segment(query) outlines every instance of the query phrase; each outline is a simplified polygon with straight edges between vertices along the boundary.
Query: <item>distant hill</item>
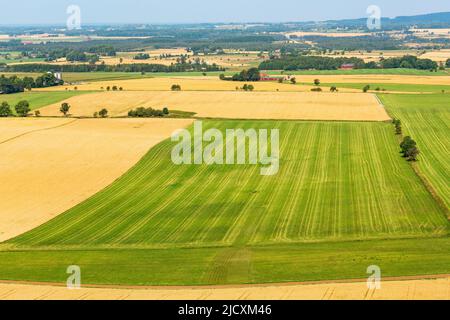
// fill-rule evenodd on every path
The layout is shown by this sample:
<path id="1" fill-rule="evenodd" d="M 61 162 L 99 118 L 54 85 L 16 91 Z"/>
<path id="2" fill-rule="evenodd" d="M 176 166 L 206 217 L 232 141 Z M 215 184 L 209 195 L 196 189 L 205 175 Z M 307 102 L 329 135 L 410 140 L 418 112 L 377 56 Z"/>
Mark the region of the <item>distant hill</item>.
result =
<path id="1" fill-rule="evenodd" d="M 434 13 L 411 16 L 401 16 L 393 18 L 382 18 L 382 28 L 385 30 L 407 28 L 414 26 L 421 28 L 450 28 L 450 12 L 442 12 L 440 13 Z M 358 19 L 333 20 L 315 23 L 316 27 L 318 24 L 324 27 L 329 27 L 333 28 L 335 27 L 344 28 L 360 28 L 364 29 L 367 28 L 366 24 L 367 18 L 362 18 Z"/>

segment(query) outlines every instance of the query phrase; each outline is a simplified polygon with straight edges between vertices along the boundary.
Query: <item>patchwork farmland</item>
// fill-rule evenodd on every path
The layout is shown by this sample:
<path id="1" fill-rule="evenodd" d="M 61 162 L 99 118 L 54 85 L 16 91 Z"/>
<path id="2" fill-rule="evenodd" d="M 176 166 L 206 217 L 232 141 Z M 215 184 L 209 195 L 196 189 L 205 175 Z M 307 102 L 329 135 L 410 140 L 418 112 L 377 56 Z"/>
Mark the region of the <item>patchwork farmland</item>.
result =
<path id="1" fill-rule="evenodd" d="M 413 27 L 424 32 L 406 32 L 404 16 L 399 30 L 397 19 L 389 19 L 390 29 L 379 33 L 368 32 L 360 19 L 342 29 L 323 21 L 318 29 L 307 24 L 239 24 L 92 26 L 78 30 L 76 36 L 51 27 L 40 26 L 31 32 L 26 27 L 12 27 L 0 40 L 0 299 L 24 297 L 32 299 L 94 299 L 98 298 L 189 299 L 295 299 L 299 298 L 344 299 L 436 298 L 450 300 L 450 109 L 450 46 L 443 33 L 425 32 L 424 19 L 413 20 Z M 373 266 L 381 268 L 383 291 L 368 289 L 366 280 Z M 68 291 L 71 267 L 81 271 L 81 291 Z M 175 162 L 180 150 L 186 153 L 187 165 Z M 273 163 L 277 169 L 273 175 L 262 174 Z M 182 146 L 177 137 L 194 137 Z M 201 122 L 203 136 L 194 135 Z M 209 156 L 215 163 L 197 162 Z M 238 130 L 243 138 L 229 137 Z"/>

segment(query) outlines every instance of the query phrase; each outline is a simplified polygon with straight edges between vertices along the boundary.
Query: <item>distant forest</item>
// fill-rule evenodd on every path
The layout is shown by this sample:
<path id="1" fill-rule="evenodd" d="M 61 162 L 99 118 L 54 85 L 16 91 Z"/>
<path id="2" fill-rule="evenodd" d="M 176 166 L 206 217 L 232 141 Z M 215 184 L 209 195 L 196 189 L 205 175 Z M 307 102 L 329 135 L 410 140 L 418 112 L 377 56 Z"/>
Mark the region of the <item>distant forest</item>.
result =
<path id="1" fill-rule="evenodd" d="M 345 64 L 352 64 L 357 69 L 374 69 L 381 68 L 385 69 L 390 68 L 404 68 L 437 71 L 439 67 L 437 63 L 429 59 L 419 59 L 414 56 L 407 56 L 395 58 L 382 59 L 380 63 L 371 62 L 365 63 L 361 58 L 353 58 L 341 57 L 335 58 L 331 57 L 298 55 L 296 56 L 287 55 L 279 58 L 275 57 L 260 64 L 259 69 L 262 70 L 284 70 L 288 71 L 303 70 L 336 70 Z"/>

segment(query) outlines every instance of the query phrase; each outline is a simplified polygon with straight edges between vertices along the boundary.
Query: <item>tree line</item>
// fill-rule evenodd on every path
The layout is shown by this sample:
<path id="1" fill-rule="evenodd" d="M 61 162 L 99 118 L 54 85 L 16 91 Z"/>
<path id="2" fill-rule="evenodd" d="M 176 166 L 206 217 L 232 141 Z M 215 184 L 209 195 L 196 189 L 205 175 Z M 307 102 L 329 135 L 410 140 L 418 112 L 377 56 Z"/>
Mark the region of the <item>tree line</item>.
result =
<path id="1" fill-rule="evenodd" d="M 438 65 L 436 62 L 429 59 L 420 59 L 415 56 L 407 55 L 403 57 L 398 57 L 383 59 L 378 63 L 372 61 L 367 63 L 363 59 L 352 57 L 333 57 L 315 56 L 295 55 L 297 56 L 285 55 L 287 56 L 275 57 L 263 62 L 259 66 L 259 70 L 284 70 L 288 71 L 303 70 L 336 70 L 345 64 L 352 64 L 355 69 L 377 69 L 402 68 L 437 71 Z"/>
<path id="2" fill-rule="evenodd" d="M 420 152 L 420 151 L 415 140 L 413 140 L 410 136 L 405 136 L 400 144 L 401 153 L 405 159 L 406 158 L 409 161 L 417 161 L 417 157 L 419 156 Z M 397 135 L 402 135 L 402 125 L 400 120 L 398 119 L 393 119 L 393 123 L 395 127 L 395 131 Z"/>
<path id="3" fill-rule="evenodd" d="M 31 110 L 29 102 L 25 100 L 22 100 L 17 103 L 14 108 L 16 112 L 17 115 L 21 117 L 27 117 L 29 113 Z M 0 104 L 0 117 L 9 117 L 14 116 L 14 114 L 8 102 L 5 101 Z"/>
<path id="4" fill-rule="evenodd" d="M 127 113 L 129 117 L 148 118 L 155 117 L 164 117 L 168 115 L 170 113 L 168 108 L 163 108 L 162 110 L 156 109 L 151 108 L 151 107 L 147 108 L 143 107 L 139 107 L 136 109 L 131 110 Z"/>
<path id="5" fill-rule="evenodd" d="M 183 64 L 174 64 L 170 65 L 154 64 L 121 64 L 117 65 L 95 64 L 71 64 L 59 65 L 37 64 L 21 64 L 4 66 L 0 71 L 11 72 L 97 72 L 156 72 L 181 72 L 200 71 L 205 72 L 220 71 L 224 71 L 224 69 L 216 64 L 211 65 L 204 63 L 196 64 L 198 63 L 185 63 Z"/>
<path id="6" fill-rule="evenodd" d="M 57 79 L 52 73 L 46 73 L 35 79 L 31 77 L 20 78 L 16 76 L 7 77 L 4 75 L 0 75 L 0 94 L 9 94 L 13 93 L 24 92 L 25 89 L 30 90 L 33 88 L 41 88 L 62 85 L 65 81 Z"/>
<path id="7" fill-rule="evenodd" d="M 261 80 L 261 76 L 260 71 L 256 68 L 251 68 L 247 70 L 243 70 L 239 73 L 237 73 L 230 77 L 226 77 L 223 73 L 219 76 L 221 80 L 228 81 L 242 81 L 240 82 L 248 81 L 252 82 L 255 81 L 259 81 Z"/>

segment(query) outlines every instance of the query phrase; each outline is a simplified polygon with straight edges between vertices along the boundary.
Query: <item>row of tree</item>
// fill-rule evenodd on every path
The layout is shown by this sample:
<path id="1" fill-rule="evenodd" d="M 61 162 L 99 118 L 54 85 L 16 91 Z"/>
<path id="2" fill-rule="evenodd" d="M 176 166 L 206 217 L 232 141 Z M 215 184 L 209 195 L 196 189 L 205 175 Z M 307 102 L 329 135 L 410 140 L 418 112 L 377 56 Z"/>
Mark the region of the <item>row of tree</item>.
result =
<path id="1" fill-rule="evenodd" d="M 21 117 L 27 117 L 30 111 L 31 111 L 29 102 L 25 100 L 24 100 L 17 103 L 14 108 L 16 112 L 17 115 Z M 14 114 L 9 104 L 6 101 L 1 103 L 0 108 L 0 117 L 9 117 L 14 116 Z"/>
<path id="2" fill-rule="evenodd" d="M 34 79 L 32 77 L 28 77 L 20 78 L 16 76 L 7 77 L 4 75 L 0 75 L 0 94 L 9 94 L 13 93 L 24 92 L 25 89 L 30 90 L 33 88 L 40 88 L 61 85 L 64 83 L 63 81 L 58 79 L 51 73 L 46 73 Z"/>
<path id="3" fill-rule="evenodd" d="M 216 64 L 199 63 L 199 64 L 195 63 L 183 63 L 185 64 L 174 63 L 170 65 L 154 64 L 147 64 L 143 63 L 135 64 L 120 64 L 116 65 L 96 64 L 63 64 L 59 65 L 51 64 L 27 64 L 5 65 L 2 67 L 0 71 L 11 72 L 156 72 L 187 72 L 194 71 L 201 72 L 224 71 L 224 69 Z"/>
<path id="4" fill-rule="evenodd" d="M 410 136 L 405 136 L 400 144 L 401 152 L 404 158 L 407 158 L 408 161 L 417 161 L 417 157 L 419 156 L 420 152 L 420 151 L 415 140 L 413 140 Z M 402 135 L 402 125 L 400 120 L 398 119 L 393 119 L 393 123 L 395 127 L 396 133 L 398 135 Z"/>
<path id="5" fill-rule="evenodd" d="M 251 68 L 247 70 L 243 70 L 239 73 L 234 74 L 232 77 L 227 77 L 223 74 L 219 75 L 221 80 L 230 81 L 242 81 L 240 82 L 249 81 L 253 82 L 255 81 L 259 81 L 261 80 L 261 76 L 260 71 L 256 68 Z"/>
<path id="6" fill-rule="evenodd" d="M 133 58 L 136 60 L 146 60 L 150 59 L 150 55 L 147 53 L 139 53 Z"/>
<path id="7" fill-rule="evenodd" d="M 162 117 L 166 116 L 170 113 L 168 108 L 164 108 L 161 110 L 151 108 L 139 107 L 139 108 L 132 110 L 131 109 L 128 113 L 129 118 L 130 117 L 150 118 L 153 117 Z"/>

